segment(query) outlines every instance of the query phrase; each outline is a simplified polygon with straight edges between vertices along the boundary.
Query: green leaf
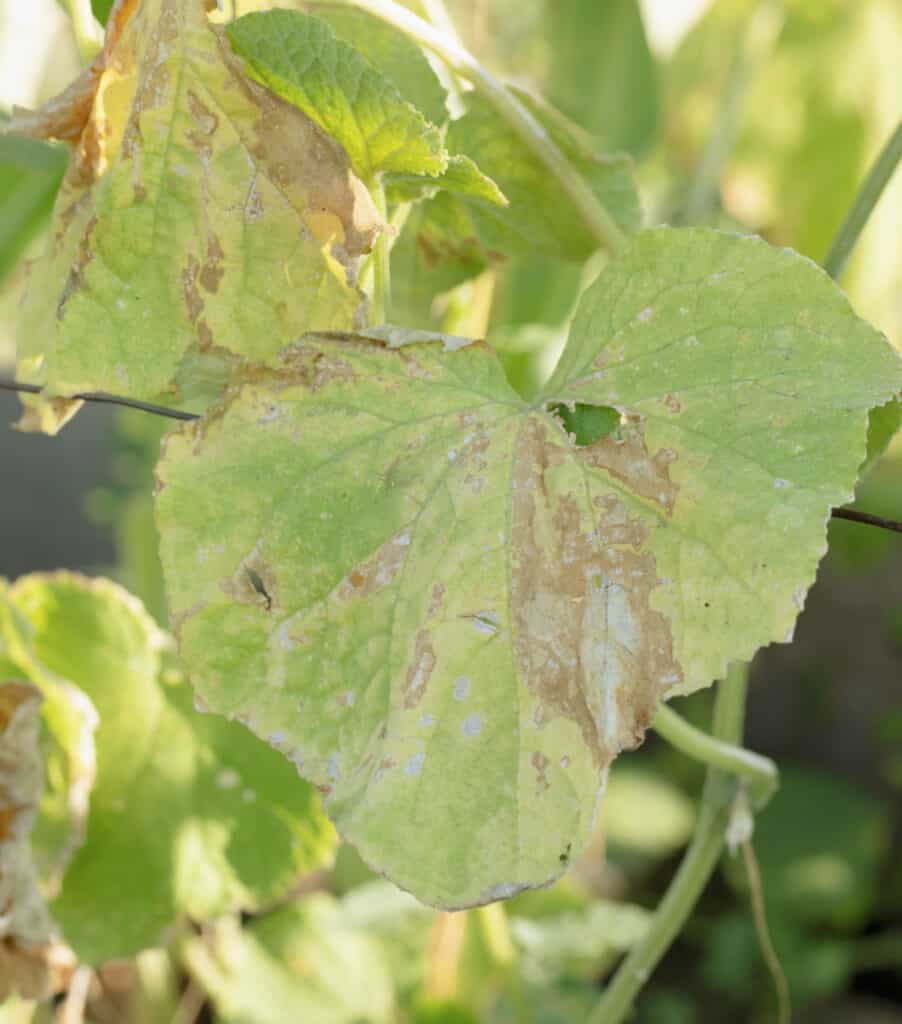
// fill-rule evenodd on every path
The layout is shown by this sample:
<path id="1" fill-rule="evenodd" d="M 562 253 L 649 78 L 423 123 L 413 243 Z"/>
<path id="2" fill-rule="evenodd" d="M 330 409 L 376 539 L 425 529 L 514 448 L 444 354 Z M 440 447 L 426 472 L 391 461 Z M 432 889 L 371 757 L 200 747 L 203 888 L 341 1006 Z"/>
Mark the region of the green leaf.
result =
<path id="1" fill-rule="evenodd" d="M 345 149 L 357 174 L 367 181 L 382 172 L 439 175 L 447 168 L 447 156 L 439 130 L 353 47 L 339 39 L 326 23 L 299 11 L 277 10 L 249 14 L 228 25 L 225 31 L 236 52 L 244 59 L 253 77 L 310 116 Z"/>
<path id="2" fill-rule="evenodd" d="M 47 252 L 34 272 L 20 335 L 18 377 L 44 385 L 51 395 L 97 390 L 199 409 L 223 390 L 234 367 L 271 357 L 286 341 L 309 329 L 349 328 L 362 314 L 364 300 L 354 284 L 360 256 L 370 248 L 380 223 L 369 196 L 350 170 L 346 155 L 305 115 L 249 80 L 197 0 L 144 0 L 126 24 L 100 79 L 98 97 L 60 191 Z"/>
<path id="3" fill-rule="evenodd" d="M 544 22 L 550 60 L 548 95 L 553 102 L 596 138 L 606 151 L 624 150 L 635 155 L 646 150 L 655 137 L 658 121 L 658 92 L 655 62 L 648 48 L 639 3 L 635 0 L 546 0 Z"/>
<path id="4" fill-rule="evenodd" d="M 0 134 L 0 284 L 14 266 L 27 245 L 49 218 L 66 164 L 65 150 L 35 140 Z"/>
<path id="5" fill-rule="evenodd" d="M 318 867 L 331 850 L 332 834 L 310 787 L 300 782 L 291 766 L 237 724 L 196 713 L 186 681 L 165 665 L 165 638 L 135 599 L 112 583 L 63 574 L 21 578 L 9 591 L 10 600 L 31 625 L 28 675 L 42 688 L 62 678 L 78 686 L 97 710 L 96 773 L 84 840 L 64 874 L 62 891 L 50 908 L 79 957 L 90 963 L 127 956 L 156 943 L 180 911 L 201 919 L 236 908 L 252 908 L 282 896 L 301 872 Z"/>
<path id="6" fill-rule="evenodd" d="M 388 182 L 389 199 L 393 202 L 412 201 L 444 191 L 472 197 L 499 206 L 508 206 L 507 199 L 496 183 L 481 171 L 469 157 L 460 154 L 449 157 L 447 169 L 435 178 L 430 178 L 419 175 L 390 175 Z"/>
<path id="7" fill-rule="evenodd" d="M 318 1024 L 388 1024 L 395 1019 L 393 983 L 388 961 L 378 942 L 343 919 L 342 906 L 325 894 L 315 894 L 300 902 L 278 910 L 243 930 L 236 920 L 224 919 L 211 928 L 209 939 L 190 939 L 185 946 L 185 958 L 190 971 L 210 995 L 222 1024 L 283 1024 L 287 1021 L 309 1021 Z"/>
<path id="8" fill-rule="evenodd" d="M 502 208 L 476 200 L 460 200 L 470 225 L 460 236 L 475 235 L 486 253 L 494 260 L 516 254 L 533 256 L 540 254 L 567 261 L 584 261 L 598 246 L 552 176 L 492 107 L 478 93 L 468 95 L 468 113 L 448 127 L 447 144 L 451 153 L 466 153 L 477 163 L 481 171 L 495 181 L 510 205 Z M 525 104 L 584 178 L 623 231 L 634 232 L 639 225 L 639 201 L 628 157 L 601 155 L 593 141 L 552 107 L 516 90 L 517 98 Z"/>
<path id="9" fill-rule="evenodd" d="M 157 513 L 167 590 L 185 664 L 202 700 L 269 739 L 324 791 L 332 819 L 367 861 L 426 902 L 451 908 L 486 902 L 556 878 L 590 837 L 602 780 L 615 753 L 638 742 L 661 699 L 703 687 L 765 643 L 787 640 L 823 552 L 830 506 L 849 498 L 865 450 L 867 411 L 900 388 L 902 365 L 883 337 L 855 317 L 841 292 L 809 262 L 757 240 L 703 231 L 661 229 L 643 233 L 583 296 L 564 355 L 544 394 L 527 403 L 511 389 L 491 349 L 423 344 L 394 349 L 352 335 L 308 336 L 285 352 L 280 370 L 258 372 L 206 419 L 169 436 L 159 471 Z M 618 409 L 621 433 L 582 447 L 575 445 L 548 406 L 573 402 Z"/>
<path id="10" fill-rule="evenodd" d="M 447 121 L 446 92 L 420 47 L 393 26 L 363 10 L 338 3 L 316 3 L 308 5 L 308 9 L 319 19 L 326 22 L 337 37 L 358 52 L 386 78 L 406 101 L 420 110 L 428 121 L 438 126 Z"/>
<path id="11" fill-rule="evenodd" d="M 869 422 L 867 457 L 866 461 L 862 468 L 862 476 L 881 458 L 902 426 L 902 399 L 894 398 L 883 406 L 872 410 Z"/>
<path id="12" fill-rule="evenodd" d="M 115 0 L 91 0 L 91 8 L 95 17 L 101 25 L 106 25 L 109 15 Z"/>

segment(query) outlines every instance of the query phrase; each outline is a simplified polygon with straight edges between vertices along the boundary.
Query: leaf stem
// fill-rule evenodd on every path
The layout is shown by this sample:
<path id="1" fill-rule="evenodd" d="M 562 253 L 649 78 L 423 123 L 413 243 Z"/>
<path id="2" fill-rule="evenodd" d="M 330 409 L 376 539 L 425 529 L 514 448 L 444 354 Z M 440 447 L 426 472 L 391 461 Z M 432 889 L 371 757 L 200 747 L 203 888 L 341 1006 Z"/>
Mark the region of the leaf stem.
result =
<path id="1" fill-rule="evenodd" d="M 391 288 L 390 245 L 386 199 L 384 187 L 381 178 L 377 176 L 370 181 L 368 186 L 376 207 L 382 220 L 386 226 L 380 233 L 374 245 L 373 254 L 373 284 L 370 323 L 371 327 L 386 323 L 386 312 L 390 302 Z"/>
<path id="2" fill-rule="evenodd" d="M 740 777 L 748 783 L 750 796 L 755 804 L 766 802 L 778 785 L 779 774 L 776 764 L 768 758 L 715 737 L 692 725 L 665 704 L 659 708 L 651 727 L 663 738 L 675 748 L 688 756 L 709 766 Z"/>
<path id="3" fill-rule="evenodd" d="M 900 120 L 875 161 L 859 190 L 851 208 L 841 226 L 824 262 L 824 268 L 831 278 L 836 279 L 842 274 L 853 250 L 871 214 L 902 158 L 902 120 Z"/>
<path id="4" fill-rule="evenodd" d="M 715 868 L 723 851 L 733 798 L 736 791 L 736 778 L 714 766 L 708 768 L 698 820 L 692 840 L 676 874 L 652 918 L 649 929 L 642 940 L 627 955 L 588 1018 L 588 1024 L 619 1024 L 626 1019 L 637 995 L 686 922 Z M 726 744 L 737 744 L 742 738 L 748 670 L 746 665 L 732 667 L 726 678 L 717 687 L 711 731 L 716 739 Z"/>
<path id="5" fill-rule="evenodd" d="M 104 392 L 81 392 L 66 397 L 71 400 L 75 400 L 117 405 L 183 421 L 193 421 L 201 418 L 199 414 L 192 413 L 153 404 L 125 397 L 112 395 Z M 0 379 L 0 390 L 5 390 L 38 395 L 42 394 L 43 388 L 38 385 Z"/>
<path id="6" fill-rule="evenodd" d="M 392 0 L 349 0 L 353 4 L 391 24 L 444 61 L 452 71 L 473 84 L 555 179 L 581 216 L 598 244 L 614 255 L 623 251 L 627 244 L 626 236 L 577 170 L 573 167 L 542 125 L 510 91 L 458 42 Z"/>

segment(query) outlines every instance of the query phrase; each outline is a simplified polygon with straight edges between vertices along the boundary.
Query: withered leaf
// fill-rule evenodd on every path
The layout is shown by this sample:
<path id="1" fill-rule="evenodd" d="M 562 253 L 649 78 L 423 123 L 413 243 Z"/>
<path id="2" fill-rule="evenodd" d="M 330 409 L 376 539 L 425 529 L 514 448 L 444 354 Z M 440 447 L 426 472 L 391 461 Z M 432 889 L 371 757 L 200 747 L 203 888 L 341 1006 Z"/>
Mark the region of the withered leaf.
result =
<path id="1" fill-rule="evenodd" d="M 72 98 L 37 117 L 38 129 L 71 139 L 73 155 L 58 197 L 48 249 L 33 269 L 20 333 L 18 377 L 42 384 L 49 396 L 97 390 L 200 409 L 223 389 L 232 370 L 248 361 L 266 361 L 286 342 L 308 329 L 348 329 L 361 324 L 365 303 L 356 283 L 358 263 L 382 226 L 368 193 L 352 171 L 345 152 L 302 112 L 247 78 L 218 27 L 208 22 L 202 0 L 135 0 L 120 7 L 101 58 Z M 31 426 L 51 431 L 58 418 L 46 415 Z"/>

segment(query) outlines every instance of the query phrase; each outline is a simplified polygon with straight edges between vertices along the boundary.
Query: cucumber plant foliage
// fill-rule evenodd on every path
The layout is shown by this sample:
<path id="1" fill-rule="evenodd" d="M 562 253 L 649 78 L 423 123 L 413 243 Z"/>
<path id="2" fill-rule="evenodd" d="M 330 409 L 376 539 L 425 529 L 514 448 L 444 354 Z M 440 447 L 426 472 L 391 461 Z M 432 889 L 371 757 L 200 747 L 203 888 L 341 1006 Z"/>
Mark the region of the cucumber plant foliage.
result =
<path id="1" fill-rule="evenodd" d="M 95 959 L 138 949 L 177 912 L 208 913 L 273 897 L 290 873 L 329 854 L 329 830 L 294 769 L 321 792 L 326 813 L 369 863 L 425 902 L 449 909 L 481 904 L 554 880 L 589 839 L 611 760 L 640 742 L 660 702 L 707 686 L 764 644 L 788 641 L 825 548 L 829 509 L 850 499 L 866 450 L 868 414 L 902 387 L 900 358 L 814 263 L 757 239 L 705 229 L 638 229 L 638 197 L 626 157 L 602 154 L 559 113 L 532 97 L 523 100 L 630 238 L 581 297 L 559 365 L 536 395 L 518 395 L 486 343 L 369 323 L 375 246 L 419 244 L 438 223 L 443 243 L 426 254 L 464 279 L 494 260 L 536 252 L 578 262 L 592 253 L 593 240 L 530 150 L 480 97 L 464 93 L 467 112 L 452 121 L 437 77 L 412 42 L 362 12 L 338 5 L 257 13 L 220 27 L 199 0 L 120 0 L 111 15 L 106 46 L 85 79 L 52 108 L 18 120 L 20 130 L 74 143 L 45 254 L 32 274 L 17 373 L 45 387 L 26 419 L 52 433 L 75 411 L 67 396 L 96 389 L 194 410 L 201 417 L 167 435 L 159 465 L 156 510 L 173 632 L 199 707 L 244 725 L 279 753 L 219 717 L 195 719 L 184 682 L 166 682 L 167 642 L 132 600 L 114 588 L 66 577 L 21 582 L 3 598 L 21 621 L 6 673 L 39 686 L 54 707 L 75 689 L 95 707 L 96 779 L 53 910 L 82 955 Z M 160 888 L 153 921 L 121 906 L 120 932 L 92 931 L 82 900 L 93 874 L 126 870 Z M 103 720 L 134 697 L 171 724 L 128 732 Z M 128 756 L 147 799 L 122 809 L 106 764 Z M 144 857 L 130 855 L 107 821 L 114 812 L 154 842 Z M 123 673 L 91 672 L 93 643 L 122 650 Z M 49 790 L 44 800 L 62 848 L 66 800 Z M 54 733 L 64 761 L 73 717 L 60 710 Z M 226 767 L 205 769 L 212 748 Z M 190 873 L 200 858 L 205 887 Z"/>

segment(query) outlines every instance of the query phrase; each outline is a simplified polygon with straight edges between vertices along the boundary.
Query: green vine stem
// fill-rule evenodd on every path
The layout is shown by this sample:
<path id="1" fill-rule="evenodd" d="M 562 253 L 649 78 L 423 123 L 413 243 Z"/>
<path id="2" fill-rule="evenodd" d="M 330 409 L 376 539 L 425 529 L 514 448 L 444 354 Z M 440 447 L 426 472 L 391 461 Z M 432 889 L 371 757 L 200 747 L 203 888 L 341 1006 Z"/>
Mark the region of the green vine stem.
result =
<path id="1" fill-rule="evenodd" d="M 746 782 L 753 805 L 760 806 L 766 803 L 778 786 L 779 774 L 776 764 L 770 759 L 748 750 L 714 737 L 690 724 L 667 705 L 661 705 L 651 727 L 673 747 L 695 760 L 717 769 L 740 777 Z"/>
<path id="2" fill-rule="evenodd" d="M 87 64 L 96 56 L 103 43 L 103 38 L 93 14 L 90 0 L 66 0 L 66 7 L 69 11 L 73 32 L 78 50 L 83 63 Z"/>
<path id="3" fill-rule="evenodd" d="M 628 241 L 608 211 L 595 195 L 581 174 L 572 166 L 541 124 L 513 94 L 463 47 L 450 37 L 392 0 L 349 0 L 352 4 L 391 24 L 438 57 L 455 73 L 472 83 L 557 181 L 585 222 L 588 229 L 601 247 L 616 255 L 625 249 Z"/>
<path id="4" fill-rule="evenodd" d="M 628 1015 L 638 993 L 685 924 L 716 866 L 724 848 L 733 800 L 737 787 L 735 776 L 714 766 L 708 768 L 698 820 L 692 840 L 676 874 L 654 914 L 644 938 L 627 955 L 589 1017 L 588 1024 L 620 1024 Z M 740 741 L 743 729 L 748 665 L 733 666 L 717 689 L 713 714 L 712 731 L 716 743 L 736 744 Z"/>
<path id="5" fill-rule="evenodd" d="M 875 161 L 857 194 L 854 202 L 839 230 L 824 263 L 824 268 L 831 278 L 836 279 L 842 274 L 853 250 L 871 214 L 902 158 L 902 120 L 900 120 Z"/>

